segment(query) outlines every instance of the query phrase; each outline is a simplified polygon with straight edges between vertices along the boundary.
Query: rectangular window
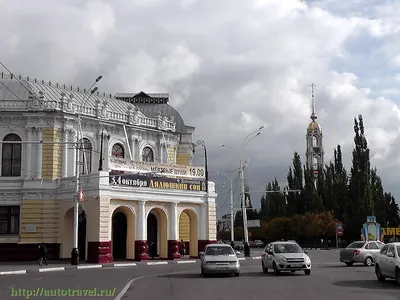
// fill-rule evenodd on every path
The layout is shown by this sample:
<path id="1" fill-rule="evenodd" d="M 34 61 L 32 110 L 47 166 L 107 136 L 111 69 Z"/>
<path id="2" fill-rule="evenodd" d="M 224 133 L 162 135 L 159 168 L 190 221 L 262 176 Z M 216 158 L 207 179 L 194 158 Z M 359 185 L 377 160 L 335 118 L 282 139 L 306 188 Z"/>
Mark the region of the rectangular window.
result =
<path id="1" fill-rule="evenodd" d="M 0 234 L 18 234 L 19 232 L 20 218 L 20 207 L 18 206 L 0 206 Z"/>

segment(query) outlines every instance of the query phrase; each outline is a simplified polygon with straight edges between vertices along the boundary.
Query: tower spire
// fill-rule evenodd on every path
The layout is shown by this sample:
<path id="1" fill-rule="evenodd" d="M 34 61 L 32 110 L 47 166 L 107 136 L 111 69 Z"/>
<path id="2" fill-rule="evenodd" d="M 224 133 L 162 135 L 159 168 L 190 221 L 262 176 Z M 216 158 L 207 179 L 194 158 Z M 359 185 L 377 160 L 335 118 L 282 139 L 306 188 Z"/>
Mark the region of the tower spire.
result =
<path id="1" fill-rule="evenodd" d="M 315 98 L 314 87 L 317 86 L 313 83 L 310 85 L 311 89 L 311 115 L 310 117 L 314 122 L 316 118 L 317 120 L 317 117 L 315 109 Z"/>

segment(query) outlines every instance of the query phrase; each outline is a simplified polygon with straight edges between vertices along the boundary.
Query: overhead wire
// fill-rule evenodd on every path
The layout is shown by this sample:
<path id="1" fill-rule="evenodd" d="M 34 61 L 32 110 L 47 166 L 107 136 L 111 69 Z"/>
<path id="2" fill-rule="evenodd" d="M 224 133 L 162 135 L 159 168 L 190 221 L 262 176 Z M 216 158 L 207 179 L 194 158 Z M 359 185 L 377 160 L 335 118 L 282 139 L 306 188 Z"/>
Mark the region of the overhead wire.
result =
<path id="1" fill-rule="evenodd" d="M 29 90 L 23 82 L 16 76 L 12 73 L 10 69 L 9 70 L 5 64 L 0 61 L 0 65 L 10 74 L 11 78 L 14 78 L 15 78 L 28 93 L 28 94 L 34 96 L 32 97 L 37 97 L 37 95 L 34 95 L 31 90 Z M 29 111 L 29 107 L 28 105 L 29 101 L 25 100 L 23 100 L 18 96 L 7 86 L 4 83 L 0 82 L 8 91 L 14 95 L 18 100 L 26 105 Z M 36 112 L 37 117 L 43 121 L 51 127 L 49 128 L 54 128 L 53 124 L 50 123 Z M 57 133 L 60 140 L 63 140 L 62 132 L 56 131 L 56 135 Z M 39 105 L 41 106 L 43 110 L 46 110 L 46 108 L 39 100 Z M 59 120 L 60 119 L 56 117 L 55 119 L 63 126 L 63 122 Z M 11 79 L 9 85 L 11 84 Z"/>

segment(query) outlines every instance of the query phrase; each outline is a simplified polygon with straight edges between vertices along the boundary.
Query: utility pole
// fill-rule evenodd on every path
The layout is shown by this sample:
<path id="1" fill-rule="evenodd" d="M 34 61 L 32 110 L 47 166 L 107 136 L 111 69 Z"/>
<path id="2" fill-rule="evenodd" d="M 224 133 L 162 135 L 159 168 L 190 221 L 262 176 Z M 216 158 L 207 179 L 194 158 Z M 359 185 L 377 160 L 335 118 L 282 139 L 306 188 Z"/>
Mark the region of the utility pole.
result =
<path id="1" fill-rule="evenodd" d="M 71 252 L 71 265 L 79 265 L 78 235 L 79 233 L 79 208 L 80 186 L 80 163 L 79 146 L 77 146 L 75 155 L 76 162 L 75 179 L 74 211 L 73 234 L 73 248 Z M 77 116 L 77 124 L 76 141 L 77 145 L 82 141 L 83 142 L 82 138 L 81 115 L 85 106 L 87 102 L 90 98 L 98 89 L 97 87 L 93 88 L 96 83 L 102 79 L 102 76 L 99 76 L 88 90 L 84 97 L 83 101 Z M 83 156 L 85 149 L 85 143 L 82 146 Z"/>
<path id="2" fill-rule="evenodd" d="M 234 234 L 234 203 L 233 198 L 234 200 L 233 189 L 233 178 L 225 173 L 221 172 L 217 172 L 218 175 L 223 175 L 227 177 L 229 179 L 230 183 L 230 215 L 231 233 L 231 244 L 235 241 Z"/>
<path id="3" fill-rule="evenodd" d="M 242 153 L 247 145 L 248 145 L 250 141 L 262 134 L 265 126 L 261 126 L 261 127 L 247 135 L 243 142 L 242 141 L 241 151 L 239 151 L 235 148 L 231 146 L 223 144 L 219 145 L 221 147 L 227 147 L 233 149 L 237 154 L 239 159 L 240 167 L 239 165 L 240 177 L 241 186 L 242 202 L 242 210 L 244 230 L 244 254 L 246 257 L 250 257 L 250 247 L 248 239 L 247 214 L 247 209 L 245 201 L 245 188 L 244 173 L 244 169 L 242 157 Z"/>
<path id="4" fill-rule="evenodd" d="M 250 256 L 250 251 L 248 235 L 248 229 L 247 214 L 247 210 L 245 198 L 245 188 L 244 173 L 244 169 L 243 164 L 241 159 L 240 162 L 240 178 L 241 184 L 242 212 L 243 219 L 244 235 L 245 248 L 244 251 L 245 256 Z"/>

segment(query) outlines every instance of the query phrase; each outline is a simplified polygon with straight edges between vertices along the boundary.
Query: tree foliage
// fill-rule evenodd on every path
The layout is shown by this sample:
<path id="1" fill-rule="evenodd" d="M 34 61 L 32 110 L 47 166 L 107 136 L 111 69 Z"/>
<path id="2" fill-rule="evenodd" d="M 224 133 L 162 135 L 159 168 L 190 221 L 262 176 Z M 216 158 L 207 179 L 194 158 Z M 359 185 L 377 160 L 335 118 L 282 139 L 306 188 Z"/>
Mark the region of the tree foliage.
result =
<path id="1" fill-rule="evenodd" d="M 266 185 L 266 194 L 262 196 L 259 217 L 267 222 L 269 227 L 268 234 L 275 238 L 283 238 L 300 235 L 302 230 L 308 226 L 315 226 L 314 230 L 305 230 L 310 234 L 317 236 L 325 234 L 321 228 L 322 220 L 316 217 L 318 213 L 322 215 L 330 213 L 339 221 L 343 223 L 345 238 L 350 239 L 359 238 L 362 225 L 368 215 L 375 215 L 382 226 L 400 226 L 399 208 L 392 194 L 384 192 L 382 181 L 376 168 L 371 168 L 370 157 L 370 152 L 365 134 L 364 121 L 360 114 L 354 121 L 354 148 L 352 154 L 352 165 L 348 173 L 343 163 L 342 147 L 338 145 L 333 153 L 333 160 L 319 170 L 316 178 L 313 172 L 307 165 L 303 165 L 299 154 L 295 151 L 287 177 L 287 187 L 291 190 L 299 190 L 299 193 L 289 193 L 286 197 L 278 191 L 282 190 L 276 178 Z M 303 229 L 289 229 L 297 220 Z M 303 225 L 310 221 L 314 220 L 312 225 Z M 310 218 L 314 214 L 315 219 Z"/>

